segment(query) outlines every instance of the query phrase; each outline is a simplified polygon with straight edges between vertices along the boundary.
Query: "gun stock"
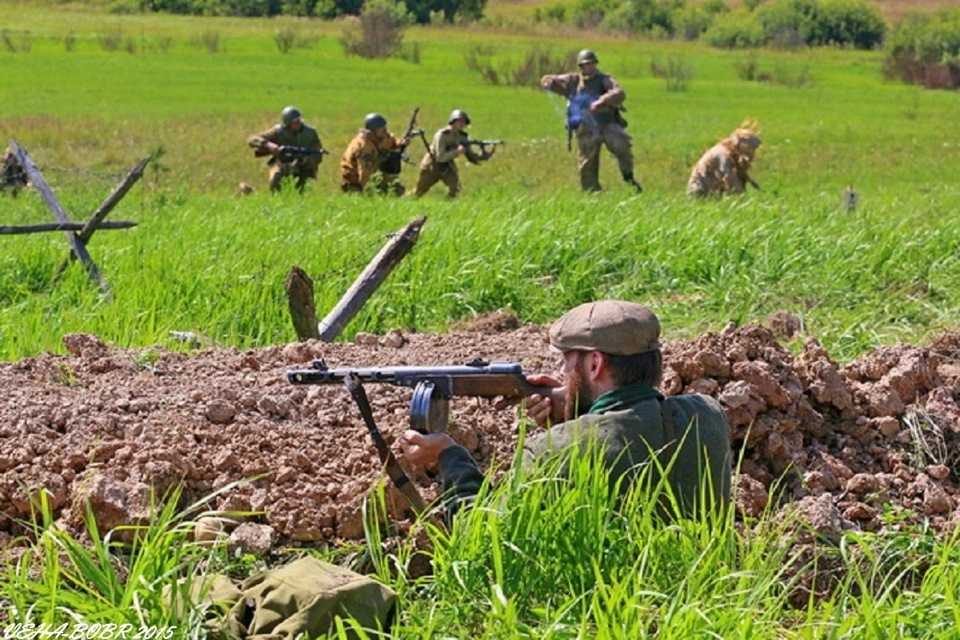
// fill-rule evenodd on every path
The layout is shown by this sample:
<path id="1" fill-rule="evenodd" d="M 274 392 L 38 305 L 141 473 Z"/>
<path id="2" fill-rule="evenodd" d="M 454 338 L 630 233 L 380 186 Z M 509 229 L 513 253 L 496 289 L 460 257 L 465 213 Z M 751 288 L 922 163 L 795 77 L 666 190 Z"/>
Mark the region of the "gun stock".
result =
<path id="1" fill-rule="evenodd" d="M 454 396 L 470 396 L 491 399 L 501 397 L 524 397 L 535 393 L 547 395 L 553 388 L 532 385 L 527 381 L 520 365 L 516 363 L 475 361 L 464 366 L 451 366 L 421 367 L 407 366 L 372 368 L 328 368 L 323 360 L 313 361 L 310 369 L 287 371 L 287 379 L 294 384 L 343 384 L 347 376 L 355 376 L 360 382 L 385 383 L 414 389 L 410 413 L 411 427 L 424 433 L 436 433 L 446 429 L 449 413 L 449 399 Z"/>

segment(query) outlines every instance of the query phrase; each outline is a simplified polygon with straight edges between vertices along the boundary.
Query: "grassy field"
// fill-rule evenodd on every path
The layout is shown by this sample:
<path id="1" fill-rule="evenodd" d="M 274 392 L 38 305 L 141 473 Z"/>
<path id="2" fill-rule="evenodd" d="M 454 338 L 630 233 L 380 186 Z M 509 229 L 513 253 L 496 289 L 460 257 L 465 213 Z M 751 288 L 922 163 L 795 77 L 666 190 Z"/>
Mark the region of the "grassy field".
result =
<path id="1" fill-rule="evenodd" d="M 666 527 L 657 514 L 657 498 L 665 487 L 643 488 L 639 480 L 620 502 L 610 497 L 608 479 L 592 454 L 572 457 L 568 482 L 547 482 L 510 471 L 495 488 L 483 487 L 475 507 L 463 510 L 451 529 L 424 522 L 422 535 L 410 536 L 384 550 L 383 491 L 375 492 L 367 506 L 368 545 L 363 549 L 286 550 L 285 558 L 308 553 L 336 563 L 364 568 L 397 592 L 397 614 L 392 634 L 364 631 L 344 622 L 330 638 L 622 639 L 631 638 L 782 640 L 910 638 L 936 640 L 957 639 L 960 544 L 956 535 L 939 537 L 921 525 L 879 534 L 847 532 L 836 543 L 802 544 L 804 525 L 793 518 L 777 519 L 768 514 L 757 522 L 735 523 L 731 513 L 682 518 Z M 178 638 L 207 638 L 225 612 L 207 600 L 212 574 L 228 575 L 238 582 L 263 568 L 261 558 L 231 554 L 224 546 L 193 543 L 194 520 L 204 503 L 177 510 L 174 495 L 127 546 L 103 540 L 90 521 L 91 542 L 83 543 L 56 527 L 43 504 L 34 534 L 38 542 L 17 565 L 0 565 L 1 624 L 9 637 L 34 637 L 19 624 L 48 625 L 47 629 L 92 630 L 148 628 Z M 418 548 L 429 557 L 434 571 L 425 576 L 410 575 L 411 558 Z"/>
<path id="2" fill-rule="evenodd" d="M 896 341 L 921 342 L 940 330 L 956 330 L 960 299 L 960 185 L 956 182 L 958 105 L 955 93 L 930 92 L 881 80 L 882 52 L 722 52 L 692 44 L 640 41 L 590 34 L 431 27 L 408 29 L 404 43 L 420 62 L 345 58 L 338 42 L 343 25 L 293 20 L 194 19 L 90 13 L 70 4 L 0 1 L 6 47 L 0 51 L 0 134 L 29 150 L 73 219 L 85 219 L 137 159 L 154 154 L 144 179 L 110 217 L 138 221 L 136 230 L 99 232 L 89 246 L 115 294 L 105 299 L 75 264 L 56 282 L 52 276 L 68 248 L 61 234 L 0 237 L 0 360 L 62 350 L 60 335 L 84 330 L 122 346 L 175 345 L 169 331 L 193 331 L 226 345 L 263 346 L 294 340 L 282 284 L 291 265 L 300 265 L 315 278 L 318 310 L 329 310 L 387 238 L 418 214 L 428 216 L 419 244 L 346 331 L 435 330 L 482 312 L 509 308 L 526 321 L 547 323 L 573 304 L 608 295 L 637 299 L 654 306 L 672 339 L 764 319 L 773 311 L 788 310 L 841 361 Z M 400 638 L 956 638 L 959 544 L 921 527 L 890 535 L 849 534 L 811 557 L 791 556 L 798 529 L 790 522 L 734 523 L 732 517 L 660 526 L 640 494 L 612 506 L 604 495 L 605 479 L 575 465 L 567 490 L 509 475 L 488 498 L 498 509 L 473 509 L 451 532 L 429 527 L 435 573 L 417 580 L 398 570 L 413 551 L 407 542 L 383 555 L 375 521 L 370 527 L 369 560 L 400 596 Z M 217 569 L 248 576 L 257 561 L 192 544 L 190 520 L 171 506 L 154 518 L 137 547 L 119 552 L 103 540 L 75 541 L 41 516 L 27 563 L 3 566 L 0 594 L 4 624 L 83 621 L 178 628 L 177 637 L 205 637 L 202 605 L 179 617 L 164 588 Z M 455 106 L 470 111 L 475 136 L 509 140 L 490 164 L 462 169 L 467 190 L 453 203 L 433 192 L 420 201 L 349 198 L 338 193 L 335 155 L 305 194 L 264 194 L 265 170 L 244 145 L 246 136 L 272 123 L 288 103 L 297 104 L 334 152 L 341 151 L 368 111 L 382 111 L 398 132 L 416 105 L 431 132 Z M 470 51 L 491 51 L 497 64 L 515 64 L 536 47 L 565 53 L 589 45 L 626 88 L 639 177 L 647 189 L 638 197 L 621 185 L 608 156 L 602 161 L 606 193 L 587 198 L 577 191 L 573 156 L 565 150 L 561 104 L 535 89 L 489 86 L 463 63 Z M 764 142 L 754 175 L 764 190 L 719 202 L 689 202 L 683 193 L 689 167 L 703 150 L 748 117 L 760 120 Z M 53 219 L 34 192 L 0 196 L 1 224 L 35 224 Z M 846 568 L 832 592 L 804 604 L 790 601 L 801 575 L 838 565 Z M 672 61 L 694 72 L 686 91 L 672 92 L 651 71 L 652 62 Z M 278 30 L 295 30 L 304 46 L 282 55 L 273 42 Z M 736 70 L 748 62 L 768 71 L 777 83 L 746 82 Z M 841 190 L 850 183 L 861 193 L 856 211 L 841 209 Z M 233 196 L 240 180 L 261 188 L 248 198 Z"/>
<path id="3" fill-rule="evenodd" d="M 68 249 L 61 234 L 4 236 L 0 274 L 0 358 L 12 359 L 60 348 L 61 334 L 89 330 L 120 346 L 171 344 L 170 331 L 194 331 L 221 343 L 248 347 L 294 340 L 282 284 L 291 265 L 298 264 L 316 279 L 318 311 L 330 310 L 388 235 L 421 213 L 429 217 L 418 247 L 346 331 L 437 330 L 478 313 L 508 308 L 529 322 L 548 322 L 572 305 L 597 296 L 625 296 L 647 301 L 663 315 L 670 337 L 689 337 L 733 323 L 760 322 L 776 310 L 795 312 L 838 359 L 850 359 L 883 343 L 916 342 L 956 325 L 958 302 L 958 143 L 947 135 L 960 115 L 955 95 L 882 81 L 882 53 L 834 50 L 726 52 L 683 43 L 449 27 L 409 28 L 403 43 L 420 61 L 345 58 L 339 42 L 344 25 L 288 19 L 252 20 L 113 15 L 78 11 L 75 6 L 5 3 L 2 27 L 15 50 L 0 51 L 0 135 L 27 148 L 74 219 L 85 219 L 137 159 L 154 154 L 144 178 L 110 218 L 138 221 L 136 230 L 97 233 L 89 247 L 116 295 L 104 300 L 76 265 L 58 282 L 51 277 Z M 589 44 L 626 89 L 641 197 L 623 186 L 609 155 L 601 161 L 606 193 L 587 198 L 576 189 L 575 156 L 566 150 L 562 102 L 532 88 L 491 86 L 464 65 L 469 52 L 488 51 L 497 65 L 515 65 L 533 50 L 571 51 Z M 382 111 L 399 134 L 415 106 L 430 134 L 456 106 L 470 112 L 474 136 L 508 140 L 490 163 L 461 169 L 466 191 L 458 202 L 446 202 L 439 189 L 418 201 L 349 198 L 338 193 L 338 156 L 369 111 Z M 297 104 L 333 152 L 304 196 L 265 193 L 265 169 L 244 144 L 247 136 L 272 124 L 285 104 Z M 764 190 L 721 202 L 689 202 L 683 194 L 689 168 L 703 150 L 747 118 L 758 119 L 764 141 L 754 175 Z M 3 224 L 31 224 L 53 220 L 34 192 L 2 197 Z M 650 66 L 672 60 L 693 73 L 686 91 L 669 91 Z M 780 82 L 745 82 L 737 69 L 753 63 Z M 303 46 L 281 55 L 273 38 L 292 29 Z M 850 183 L 861 195 L 855 212 L 841 209 L 841 191 Z M 241 180 L 260 189 L 245 199 L 233 195 Z M 403 171 L 408 186 L 416 179 L 415 166 Z"/>

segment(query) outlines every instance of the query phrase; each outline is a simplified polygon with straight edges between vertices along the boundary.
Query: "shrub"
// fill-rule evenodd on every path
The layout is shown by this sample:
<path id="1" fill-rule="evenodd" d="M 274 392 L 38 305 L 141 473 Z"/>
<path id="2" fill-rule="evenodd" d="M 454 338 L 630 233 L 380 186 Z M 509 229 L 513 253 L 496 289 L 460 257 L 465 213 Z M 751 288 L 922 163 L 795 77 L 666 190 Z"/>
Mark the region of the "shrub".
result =
<path id="1" fill-rule="evenodd" d="M 566 20 L 566 6 L 558 3 L 548 6 L 535 8 L 533 18 L 535 22 L 549 22 L 563 24 Z"/>
<path id="2" fill-rule="evenodd" d="M 769 4 L 763 5 L 757 9 L 755 14 L 769 41 L 778 46 L 788 48 L 796 47 L 809 42 L 820 12 L 820 7 L 817 0 L 775 0 Z"/>
<path id="3" fill-rule="evenodd" d="M 664 79 L 666 84 L 667 91 L 672 92 L 684 91 L 688 89 L 690 81 L 694 76 L 694 67 L 681 56 L 673 56 L 667 59 L 666 64 L 655 55 L 651 60 L 651 72 L 654 77 Z"/>
<path id="4" fill-rule="evenodd" d="M 712 46 L 731 49 L 757 47 L 765 45 L 768 37 L 755 15 L 744 10 L 740 9 L 718 17 L 703 35 L 703 39 Z"/>
<path id="5" fill-rule="evenodd" d="M 674 34 L 674 13 L 668 5 L 659 3 L 655 0 L 625 0 L 616 8 L 605 12 L 601 25 L 605 29 L 617 31 L 640 32 L 655 32 L 670 35 Z"/>
<path id="6" fill-rule="evenodd" d="M 881 45 L 886 32 L 887 26 L 877 7 L 860 0 L 824 0 L 812 27 L 807 44 L 816 45 L 827 45 L 831 44 L 848 45 L 864 50 L 876 48 Z"/>
<path id="7" fill-rule="evenodd" d="M 480 73 L 486 83 L 492 85 L 538 87 L 540 78 L 544 75 L 575 68 L 577 52 L 572 51 L 556 56 L 536 46 L 529 50 L 518 63 L 508 62 L 497 66 L 493 59 L 493 50 L 492 46 L 476 45 L 464 55 L 465 66 L 469 69 Z"/>
<path id="8" fill-rule="evenodd" d="M 341 42 L 347 55 L 356 55 L 366 58 L 388 58 L 400 53 L 404 27 L 410 20 L 404 6 L 388 0 L 367 0 L 357 21 L 348 25 L 344 30 Z"/>
<path id="9" fill-rule="evenodd" d="M 694 40 L 702 36 L 713 23 L 718 15 L 729 13 L 730 9 L 722 0 L 709 0 L 699 4 L 686 4 L 675 12 L 674 18 L 675 32 L 688 40 Z"/>
<path id="10" fill-rule="evenodd" d="M 929 16 L 911 15 L 894 27 L 887 44 L 888 54 L 884 64 L 884 72 L 887 77 L 922 85 L 929 88 L 957 88 L 960 84 L 960 7 L 952 7 Z"/>

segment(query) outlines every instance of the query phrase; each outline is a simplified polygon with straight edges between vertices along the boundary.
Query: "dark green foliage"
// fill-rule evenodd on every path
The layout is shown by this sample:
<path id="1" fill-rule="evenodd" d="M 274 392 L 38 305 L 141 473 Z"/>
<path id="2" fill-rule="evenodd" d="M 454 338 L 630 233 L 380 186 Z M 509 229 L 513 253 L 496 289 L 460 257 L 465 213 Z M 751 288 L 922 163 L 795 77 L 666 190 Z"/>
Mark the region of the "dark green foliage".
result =
<path id="1" fill-rule="evenodd" d="M 689 4 L 676 11 L 674 18 L 675 33 L 688 40 L 698 39 L 714 22 L 718 16 L 729 13 L 730 9 L 723 0 L 708 0 L 699 4 Z"/>
<path id="2" fill-rule="evenodd" d="M 717 18 L 709 28 L 703 33 L 703 39 L 712 46 L 733 49 L 758 47 L 767 44 L 768 38 L 763 28 L 754 15 L 743 10 L 736 10 Z"/>
<path id="3" fill-rule="evenodd" d="M 678 9 L 686 4 L 684 0 L 626 0 L 614 10 L 607 13 L 602 23 L 603 27 L 610 30 L 633 32 L 650 32 L 664 35 L 673 35 L 675 30 L 674 19 Z"/>
<path id="4" fill-rule="evenodd" d="M 442 14 L 444 22 L 451 23 L 458 19 L 465 21 L 475 21 L 483 17 L 483 12 L 486 6 L 486 0 L 406 0 L 408 11 L 413 15 L 416 22 L 422 24 L 431 22 L 431 14 Z"/>
<path id="5" fill-rule="evenodd" d="M 885 62 L 885 74 L 890 78 L 896 78 L 906 82 L 920 84 L 928 88 L 947 88 L 954 89 L 960 86 L 960 7 L 952 7 L 930 16 L 916 14 L 909 16 L 895 27 L 888 40 L 888 56 Z"/>
<path id="6" fill-rule="evenodd" d="M 881 44 L 886 31 L 886 25 L 878 9 L 862 0 L 776 0 L 760 7 L 755 14 L 769 39 L 773 42 L 784 46 L 799 46 L 848 45 L 860 49 L 872 49 Z"/>
<path id="7" fill-rule="evenodd" d="M 345 15 L 359 15 L 365 4 L 363 0 L 138 0 L 140 11 L 195 15 L 254 17 L 285 15 L 325 18 L 329 19 Z M 456 17 L 465 20 L 482 19 L 487 0 L 410 0 L 404 4 L 407 10 L 414 15 L 417 22 L 428 23 L 432 13 L 442 13 L 446 22 L 453 22 Z"/>
<path id="8" fill-rule="evenodd" d="M 867 4 L 861 0 L 825 0 L 821 6 L 820 14 L 813 27 L 809 44 L 816 45 L 841 44 L 864 50 L 876 48 L 880 46 L 886 33 L 886 24 L 876 6 Z"/>

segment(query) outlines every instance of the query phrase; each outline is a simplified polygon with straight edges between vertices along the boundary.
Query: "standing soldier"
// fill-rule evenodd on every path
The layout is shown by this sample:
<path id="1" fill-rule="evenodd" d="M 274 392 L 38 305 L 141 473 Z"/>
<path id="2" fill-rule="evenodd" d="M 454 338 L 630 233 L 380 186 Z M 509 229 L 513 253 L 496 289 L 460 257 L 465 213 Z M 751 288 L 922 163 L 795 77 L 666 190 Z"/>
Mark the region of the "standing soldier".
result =
<path id="1" fill-rule="evenodd" d="M 455 198 L 462 188 L 455 159 L 462 154 L 474 165 L 489 159 L 495 154 L 495 145 L 488 151 L 484 149 L 478 154 L 464 143 L 469 139 L 465 129 L 471 122 L 467 113 L 459 109 L 455 109 L 450 114 L 447 126 L 436 132 L 420 164 L 420 172 L 415 194 L 416 198 L 422 196 L 438 182 L 442 181 L 448 188 L 448 198 Z"/>
<path id="2" fill-rule="evenodd" d="M 341 159 L 341 188 L 344 193 L 362 193 L 368 184 L 373 184 L 379 193 L 401 196 L 405 191 L 405 187 L 398 181 L 399 173 L 390 168 L 390 172 L 385 171 L 384 163 L 390 156 L 391 151 L 398 150 L 407 144 L 407 138 L 396 138 L 387 129 L 387 119 L 378 113 L 370 113 L 365 117 L 363 127 L 350 142 Z"/>
<path id="3" fill-rule="evenodd" d="M 585 192 L 596 192 L 601 190 L 599 179 L 599 154 L 602 144 L 616 157 L 623 180 L 642 192 L 641 186 L 634 177 L 631 137 L 624 130 L 626 123 L 621 114 L 626 94 L 613 77 L 597 70 L 598 60 L 593 50 L 583 49 L 577 56 L 579 72 L 543 76 L 540 82 L 543 89 L 562 95 L 568 99 L 568 132 L 576 134 L 579 153 L 578 164 L 581 187 Z"/>
<path id="4" fill-rule="evenodd" d="M 749 175 L 749 170 L 761 141 L 758 135 L 753 131 L 757 124 L 748 120 L 727 137 L 721 140 L 711 148 L 698 160 L 691 173 L 687 187 L 687 196 L 705 197 L 713 195 L 744 193 L 747 182 L 759 189 L 758 185 Z"/>
<path id="5" fill-rule="evenodd" d="M 300 110 L 292 106 L 286 106 L 281 113 L 281 123 L 260 134 L 251 136 L 248 140 L 248 145 L 254 149 L 256 157 L 270 156 L 267 162 L 269 169 L 269 186 L 271 191 L 278 192 L 285 177 L 296 177 L 296 189 L 302 193 L 307 179 L 316 179 L 318 166 L 322 160 L 323 150 L 321 141 L 316 130 L 302 122 Z"/>

